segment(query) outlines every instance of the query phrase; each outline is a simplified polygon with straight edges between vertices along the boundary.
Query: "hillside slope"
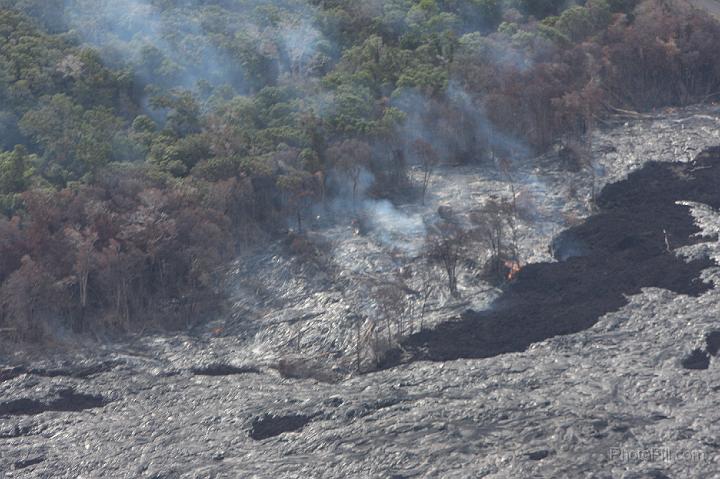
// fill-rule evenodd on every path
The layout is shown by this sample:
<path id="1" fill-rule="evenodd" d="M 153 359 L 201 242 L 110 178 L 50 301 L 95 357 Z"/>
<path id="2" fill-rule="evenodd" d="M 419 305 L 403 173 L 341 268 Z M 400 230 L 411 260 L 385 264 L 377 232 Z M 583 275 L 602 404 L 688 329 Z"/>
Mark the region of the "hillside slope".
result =
<path id="1" fill-rule="evenodd" d="M 370 374 L 342 378 L 296 379 L 284 377 L 264 362 L 261 344 L 240 333 L 219 337 L 210 331 L 193 336 L 156 336 L 126 344 L 59 352 L 56 357 L 39 360 L 29 352 L 3 355 L 0 365 L 0 440 L 3 446 L 0 468 L 18 477 L 376 477 L 542 477 L 713 478 L 720 466 L 717 454 L 720 412 L 716 406 L 720 371 L 718 367 L 720 287 L 694 297 L 648 287 L 585 331 L 541 341 L 523 351 L 489 358 L 436 362 L 418 362 Z M 692 110 L 625 124 L 603 134 L 616 145 L 613 162 L 630 168 L 651 149 L 655 160 L 687 159 L 682 156 L 720 134 L 718 112 Z M 677 253 L 693 258 L 720 258 L 717 238 L 720 222 L 717 212 L 700 205 L 687 206 L 707 237 Z M 702 278 L 717 285 L 720 279 L 717 266 L 705 270 Z"/>

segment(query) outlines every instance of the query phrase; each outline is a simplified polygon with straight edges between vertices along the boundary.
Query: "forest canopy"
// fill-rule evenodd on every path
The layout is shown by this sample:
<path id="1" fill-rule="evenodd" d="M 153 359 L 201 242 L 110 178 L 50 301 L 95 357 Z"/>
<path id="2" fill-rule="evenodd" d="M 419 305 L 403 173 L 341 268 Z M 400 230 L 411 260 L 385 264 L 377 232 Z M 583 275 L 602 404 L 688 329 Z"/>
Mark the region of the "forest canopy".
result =
<path id="1" fill-rule="evenodd" d="M 229 258 L 292 225 L 301 230 L 306 210 L 332 196 L 354 202 L 361 185 L 365 195 L 390 199 L 406 185 L 405 167 L 434 160 L 449 164 L 480 163 L 507 156 L 530 159 L 562 139 L 583 138 L 597 121 L 616 109 L 643 110 L 708 101 L 720 94 L 720 23 L 682 0 L 306 0 L 0 0 L 0 327 L 17 339 L 38 339 L 58 328 L 77 331 L 128 331 L 149 326 L 182 327 L 220 305 L 219 272 Z"/>

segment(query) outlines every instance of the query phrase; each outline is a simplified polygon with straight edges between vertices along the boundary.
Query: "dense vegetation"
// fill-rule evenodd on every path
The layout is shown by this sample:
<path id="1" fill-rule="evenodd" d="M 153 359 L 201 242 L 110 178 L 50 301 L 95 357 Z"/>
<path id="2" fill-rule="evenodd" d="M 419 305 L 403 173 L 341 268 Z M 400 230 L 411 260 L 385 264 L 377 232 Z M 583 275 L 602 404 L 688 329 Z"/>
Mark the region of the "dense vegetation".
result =
<path id="1" fill-rule="evenodd" d="M 579 140 L 606 114 L 616 108 L 640 110 L 709 100 L 720 91 L 720 24 L 678 0 L 590 0 L 573 4 L 563 0 L 278 0 L 271 2 L 256 0 L 0 0 L 0 241 L 0 326 L 6 336 L 34 340 L 53 330 L 125 331 L 148 326 L 182 326 L 218 305 L 218 269 L 240 249 L 252 246 L 292 222 L 299 229 L 309 207 L 333 197 L 356 201 L 360 176 L 373 178 L 363 194 L 392 197 L 406 184 L 405 166 L 435 158 L 447 163 L 483 162 L 498 157 L 525 157 L 547 150 L 557 139 Z"/>

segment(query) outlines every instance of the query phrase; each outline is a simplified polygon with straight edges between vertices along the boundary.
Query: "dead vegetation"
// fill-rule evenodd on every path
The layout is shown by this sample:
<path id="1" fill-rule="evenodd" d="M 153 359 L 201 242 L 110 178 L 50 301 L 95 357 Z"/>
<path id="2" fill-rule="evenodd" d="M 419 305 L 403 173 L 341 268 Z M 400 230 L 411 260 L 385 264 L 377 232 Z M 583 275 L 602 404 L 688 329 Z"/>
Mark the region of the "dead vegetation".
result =
<path id="1" fill-rule="evenodd" d="M 410 360 L 442 360 L 489 357 L 509 352 L 523 351 L 532 344 L 554 336 L 574 333 L 589 328 L 605 313 L 616 310 L 626 304 L 628 295 L 640 293 L 644 287 L 657 287 L 689 295 L 699 295 L 711 287 L 699 279 L 700 272 L 713 264 L 706 259 L 687 262 L 669 251 L 665 237 L 673 238 L 672 249 L 698 241 L 692 235 L 698 231 L 691 216 L 675 202 L 687 199 L 720 208 L 717 186 L 719 172 L 717 151 L 710 150 L 688 165 L 649 163 L 623 181 L 606 186 L 597 201 L 600 212 L 560 234 L 554 244 L 554 252 L 557 262 L 526 265 L 514 281 L 509 284 L 490 310 L 481 312 L 469 311 L 459 320 L 445 323 L 430 331 L 421 331 L 405 339 L 397 350 L 388 352 L 384 367 Z M 482 223 L 491 226 L 489 244 L 498 246 L 502 223 L 497 216 L 490 216 L 496 220 Z M 691 179 L 678 179 L 677 166 L 694 171 Z"/>

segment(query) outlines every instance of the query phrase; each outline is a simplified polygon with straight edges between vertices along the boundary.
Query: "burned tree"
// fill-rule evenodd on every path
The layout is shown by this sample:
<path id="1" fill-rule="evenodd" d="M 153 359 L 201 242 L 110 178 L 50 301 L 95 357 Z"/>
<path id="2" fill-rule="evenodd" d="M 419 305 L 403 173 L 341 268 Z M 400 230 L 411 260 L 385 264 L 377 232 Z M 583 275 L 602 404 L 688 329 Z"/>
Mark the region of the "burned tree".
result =
<path id="1" fill-rule="evenodd" d="M 65 236 L 68 238 L 71 245 L 75 250 L 75 261 L 73 267 L 79 289 L 80 306 L 83 312 L 87 306 L 88 296 L 88 280 L 92 266 L 93 255 L 98 236 L 97 232 L 89 231 L 85 229 L 81 231 L 76 228 L 65 227 Z"/>
<path id="2" fill-rule="evenodd" d="M 352 198 L 353 206 L 355 206 L 357 198 L 357 192 L 361 175 L 364 170 L 368 168 L 372 158 L 372 151 L 370 147 L 367 143 L 357 140 L 346 140 L 331 146 L 328 150 L 328 156 L 340 173 L 348 177 L 352 184 Z"/>
<path id="3" fill-rule="evenodd" d="M 589 192 L 587 199 L 591 210 L 596 210 L 597 190 L 597 164 L 592 153 L 591 139 L 564 138 L 562 147 L 561 155 L 572 160 L 574 164 L 573 169 L 581 174 L 584 181 L 585 175 L 589 184 Z M 579 194 L 577 185 L 571 183 L 570 196 L 576 196 Z"/>
<path id="4" fill-rule="evenodd" d="M 597 166 L 593 153 L 592 139 L 596 124 L 596 112 L 600 107 L 601 92 L 597 75 L 598 68 L 591 60 L 591 77 L 587 84 L 579 91 L 569 93 L 554 101 L 554 105 L 557 110 L 556 115 L 564 120 L 569 126 L 563 147 L 574 159 L 579 169 L 586 172 L 589 176 L 590 188 L 589 200 L 591 209 L 596 209 L 597 189 Z"/>
<path id="5" fill-rule="evenodd" d="M 423 267 L 420 278 L 421 280 L 419 291 L 419 297 L 420 301 L 418 317 L 419 325 L 418 324 L 419 331 L 423 331 L 425 327 L 424 321 L 430 300 L 436 289 L 436 285 L 432 278 L 431 272 Z M 411 334 L 413 331 L 413 325 L 411 322 Z"/>
<path id="6" fill-rule="evenodd" d="M 61 317 L 61 311 L 65 305 L 63 291 L 65 284 L 56 281 L 41 263 L 35 261 L 28 254 L 21 258 L 21 266 L 7 278 L 0 288 L 0 325 L 3 331 L 10 332 L 13 339 L 40 339 L 44 333 L 44 327 L 54 318 Z"/>
<path id="7" fill-rule="evenodd" d="M 453 297 L 459 298 L 457 274 L 458 267 L 464 255 L 469 238 L 468 233 L 457 221 L 442 220 L 429 228 L 426 244 L 426 255 L 428 260 L 432 263 L 440 264 L 443 268 L 447 276 L 448 288 Z"/>
<path id="8" fill-rule="evenodd" d="M 439 162 L 439 157 L 436 151 L 430 143 L 422 139 L 418 139 L 413 142 L 412 147 L 421 167 L 423 173 L 422 192 L 422 203 L 424 204 L 427 191 L 432 175 Z"/>
<path id="9" fill-rule="evenodd" d="M 389 344 L 393 341 L 392 332 L 392 325 L 395 325 L 395 335 L 398 341 L 404 336 L 406 327 L 405 318 L 408 306 L 406 296 L 408 287 L 399 281 L 379 284 L 373 294 L 379 315 L 383 319 Z"/>
<path id="10" fill-rule="evenodd" d="M 513 260 L 513 267 L 517 266 L 519 268 L 521 261 L 518 245 L 518 234 L 517 225 L 519 216 L 517 203 L 518 193 L 514 174 L 513 174 L 511 161 L 507 159 L 502 159 L 497 163 L 498 168 L 506 178 L 509 184 L 511 192 L 511 200 L 506 207 L 495 208 L 497 213 L 505 213 L 507 225 L 509 226 L 511 235 L 512 242 L 511 243 Z M 511 211 L 508 212 L 508 206 Z"/>
<path id="11" fill-rule="evenodd" d="M 507 231 L 513 221 L 512 204 L 506 200 L 491 199 L 480 209 L 473 211 L 470 215 L 470 219 L 473 225 L 473 236 L 486 243 L 490 253 L 490 259 L 488 264 L 490 277 L 499 280 L 510 279 L 519 271 L 520 265 L 517 254 L 518 248 L 516 241 L 512 235 L 506 241 Z"/>
<path id="12" fill-rule="evenodd" d="M 282 191 L 285 205 L 287 210 L 295 216 L 297 221 L 298 233 L 302 233 L 302 218 L 304 210 L 308 208 L 317 195 L 315 178 L 305 171 L 295 170 L 285 175 L 278 177 L 277 182 L 278 187 Z"/>

